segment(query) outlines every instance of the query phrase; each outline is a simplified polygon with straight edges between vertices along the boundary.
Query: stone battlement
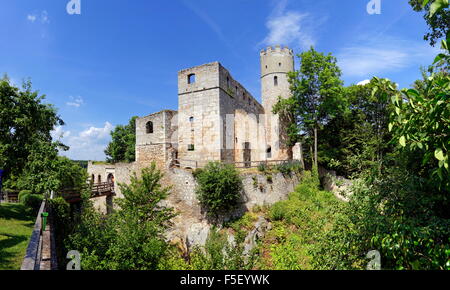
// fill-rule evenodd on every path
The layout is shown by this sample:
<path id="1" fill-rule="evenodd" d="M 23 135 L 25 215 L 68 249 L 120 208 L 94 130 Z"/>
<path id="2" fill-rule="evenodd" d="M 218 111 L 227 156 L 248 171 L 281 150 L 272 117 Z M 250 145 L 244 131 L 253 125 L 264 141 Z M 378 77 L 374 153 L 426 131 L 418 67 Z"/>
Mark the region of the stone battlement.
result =
<path id="1" fill-rule="evenodd" d="M 260 55 L 261 56 L 262 56 L 274 53 L 284 53 L 293 56 L 294 54 L 293 50 L 289 48 L 286 46 L 283 47 L 279 45 L 277 45 L 274 47 L 270 46 L 265 49 L 261 50 Z"/>

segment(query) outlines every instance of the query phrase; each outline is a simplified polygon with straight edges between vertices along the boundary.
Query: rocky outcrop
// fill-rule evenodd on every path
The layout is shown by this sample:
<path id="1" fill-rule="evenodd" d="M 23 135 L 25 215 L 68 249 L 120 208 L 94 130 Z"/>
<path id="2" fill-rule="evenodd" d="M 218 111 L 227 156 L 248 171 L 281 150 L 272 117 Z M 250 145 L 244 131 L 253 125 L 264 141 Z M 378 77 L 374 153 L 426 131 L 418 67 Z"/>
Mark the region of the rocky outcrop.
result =
<path id="1" fill-rule="evenodd" d="M 261 216 L 255 224 L 255 226 L 253 230 L 249 232 L 249 233 L 245 239 L 244 244 L 244 250 L 243 254 L 248 255 L 251 251 L 253 249 L 257 246 L 257 241 L 262 239 L 265 235 L 267 231 L 271 229 L 271 223 L 268 222 L 265 218 Z"/>
<path id="2" fill-rule="evenodd" d="M 322 168 L 319 172 L 322 182 L 324 189 L 331 192 L 339 199 L 343 201 L 348 202 L 350 197 L 352 193 L 351 191 L 352 181 L 341 176 L 337 176 L 335 171 L 326 170 Z"/>

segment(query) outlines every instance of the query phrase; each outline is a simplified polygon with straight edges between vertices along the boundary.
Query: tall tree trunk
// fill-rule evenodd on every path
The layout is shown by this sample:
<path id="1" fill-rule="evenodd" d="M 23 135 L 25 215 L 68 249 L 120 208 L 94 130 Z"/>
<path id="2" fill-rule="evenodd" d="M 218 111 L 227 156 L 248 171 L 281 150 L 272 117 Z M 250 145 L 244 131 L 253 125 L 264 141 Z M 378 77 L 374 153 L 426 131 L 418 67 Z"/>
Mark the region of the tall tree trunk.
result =
<path id="1" fill-rule="evenodd" d="M 318 142 L 317 137 L 318 139 L 317 127 L 315 127 L 314 130 L 314 164 L 317 169 L 318 169 L 318 151 L 317 153 L 318 149 Z"/>
<path id="2" fill-rule="evenodd" d="M 303 169 L 305 169 L 305 166 L 303 154 L 303 150 L 302 146 L 303 148 L 302 142 L 299 142 L 300 156 L 300 163 Z"/>

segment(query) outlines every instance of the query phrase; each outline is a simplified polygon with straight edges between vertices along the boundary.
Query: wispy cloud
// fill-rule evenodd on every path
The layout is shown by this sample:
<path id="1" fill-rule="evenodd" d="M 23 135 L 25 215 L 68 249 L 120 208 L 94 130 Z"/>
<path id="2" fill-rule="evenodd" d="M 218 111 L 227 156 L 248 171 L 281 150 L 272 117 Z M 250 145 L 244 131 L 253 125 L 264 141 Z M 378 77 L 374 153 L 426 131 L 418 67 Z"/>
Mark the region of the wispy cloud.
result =
<path id="1" fill-rule="evenodd" d="M 365 39 L 343 48 L 337 55 L 338 63 L 345 76 L 352 77 L 359 77 L 370 78 L 375 75 L 386 73 L 399 71 L 409 67 L 414 67 L 429 63 L 433 56 L 438 51 L 423 42 L 417 42 L 405 40 L 397 38 L 387 37 L 373 39 Z"/>
<path id="2" fill-rule="evenodd" d="M 233 51 L 234 51 L 233 47 L 230 42 L 224 34 L 220 26 L 204 11 L 193 3 L 196 1 L 191 1 L 183 0 L 184 5 L 190 9 L 195 14 L 216 34 L 220 41 L 222 41 L 227 47 Z"/>
<path id="3" fill-rule="evenodd" d="M 76 97 L 69 96 L 70 101 L 65 103 L 67 104 L 65 105 L 78 108 L 84 104 L 84 100 L 80 96 Z"/>
<path id="4" fill-rule="evenodd" d="M 268 30 L 268 34 L 260 44 L 269 45 L 287 45 L 293 48 L 299 48 L 305 50 L 316 44 L 317 40 L 314 33 L 317 27 L 327 19 L 318 17 L 313 18 L 309 13 L 291 10 L 287 9 L 288 0 L 278 2 L 271 14 L 267 19 L 266 26 Z"/>
<path id="5" fill-rule="evenodd" d="M 61 127 L 56 127 L 52 133 L 54 140 L 58 140 L 70 147 L 69 151 L 60 153 L 72 159 L 81 160 L 104 160 L 105 156 L 104 152 L 110 140 L 110 133 L 115 127 L 109 122 L 105 122 L 104 127 L 96 127 L 92 126 L 74 135 L 71 131 L 66 131 Z"/>
<path id="6" fill-rule="evenodd" d="M 36 21 L 37 17 L 36 15 L 30 14 L 28 15 L 27 16 L 27 20 L 33 23 Z"/>
<path id="7" fill-rule="evenodd" d="M 27 16 L 27 20 L 32 23 L 34 23 L 39 20 L 42 24 L 46 24 L 50 23 L 48 12 L 45 10 L 44 10 L 39 13 L 35 13 L 29 14 Z"/>

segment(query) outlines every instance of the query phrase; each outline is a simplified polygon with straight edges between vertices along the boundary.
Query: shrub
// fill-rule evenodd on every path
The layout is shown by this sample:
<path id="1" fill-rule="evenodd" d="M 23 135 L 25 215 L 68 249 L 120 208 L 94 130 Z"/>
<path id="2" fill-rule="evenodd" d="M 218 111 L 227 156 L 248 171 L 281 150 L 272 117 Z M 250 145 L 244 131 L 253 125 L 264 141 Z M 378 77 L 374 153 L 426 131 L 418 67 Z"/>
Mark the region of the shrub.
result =
<path id="1" fill-rule="evenodd" d="M 293 173 L 301 173 L 303 169 L 303 168 L 300 162 L 298 161 L 293 161 L 291 162 L 285 162 L 277 165 L 276 168 L 276 169 L 284 175 L 287 175 Z"/>
<path id="2" fill-rule="evenodd" d="M 260 163 L 258 166 L 258 171 L 262 172 L 266 172 L 268 168 L 267 164 L 265 163 Z"/>
<path id="3" fill-rule="evenodd" d="M 58 265 L 64 265 L 66 261 L 65 262 L 66 255 L 68 251 L 64 248 L 64 239 L 69 235 L 72 230 L 74 225 L 71 218 L 70 211 L 70 205 L 66 202 L 64 198 L 60 197 L 48 200 L 47 203 L 48 208 L 53 218 L 55 232 L 56 248 L 58 261 Z"/>
<path id="4" fill-rule="evenodd" d="M 197 191 L 197 195 L 202 206 L 206 209 L 209 216 L 216 216 L 231 211 L 237 206 L 242 188 L 242 182 L 238 172 L 232 165 L 215 162 L 210 162 L 197 176 L 198 186 Z"/>
<path id="5" fill-rule="evenodd" d="M 28 207 L 32 209 L 35 212 L 39 211 L 39 209 L 42 203 L 43 199 L 44 199 L 42 195 L 34 194 L 28 194 L 30 195 L 25 195 L 23 198 L 23 204 Z"/>
<path id="6" fill-rule="evenodd" d="M 23 190 L 19 192 L 18 198 L 19 202 L 23 204 L 25 203 L 25 198 L 26 200 L 27 196 L 32 194 L 33 193 L 29 190 Z"/>

